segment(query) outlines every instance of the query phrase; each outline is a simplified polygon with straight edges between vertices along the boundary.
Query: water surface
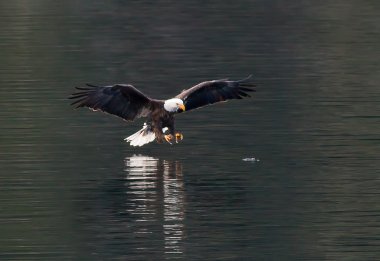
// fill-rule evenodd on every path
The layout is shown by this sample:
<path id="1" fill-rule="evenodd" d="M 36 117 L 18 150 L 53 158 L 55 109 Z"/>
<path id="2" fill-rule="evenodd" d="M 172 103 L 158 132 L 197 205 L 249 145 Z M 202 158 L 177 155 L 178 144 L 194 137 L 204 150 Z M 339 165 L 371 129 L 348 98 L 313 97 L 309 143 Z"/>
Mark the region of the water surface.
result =
<path id="1" fill-rule="evenodd" d="M 0 3 L 0 132 L 0 228 L 0 260 L 338 260 L 375 260 L 380 254 L 379 147 L 380 101 L 378 1 L 327 1 L 320 5 L 311 1 L 284 4 L 277 1 L 247 1 L 208 3 L 139 3 L 76 1 L 17 1 Z M 131 83 L 152 97 L 164 99 L 203 80 L 226 78 L 238 79 L 253 74 L 258 87 L 252 99 L 221 104 L 181 115 L 177 120 L 177 128 L 184 133 L 184 142 L 173 146 L 152 144 L 139 148 L 130 147 L 122 139 L 140 128 L 143 122 L 128 124 L 116 118 L 86 110 L 72 110 L 66 98 L 76 86 L 89 82 L 98 84 Z M 260 161 L 248 162 L 243 158 L 256 158 Z"/>

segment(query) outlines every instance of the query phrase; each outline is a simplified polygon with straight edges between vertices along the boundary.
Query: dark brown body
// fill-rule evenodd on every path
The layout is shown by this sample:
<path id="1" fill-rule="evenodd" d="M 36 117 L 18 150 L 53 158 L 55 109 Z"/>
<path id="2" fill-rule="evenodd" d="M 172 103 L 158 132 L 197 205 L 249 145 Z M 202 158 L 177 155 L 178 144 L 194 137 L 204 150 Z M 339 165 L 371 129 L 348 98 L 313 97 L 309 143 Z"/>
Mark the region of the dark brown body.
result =
<path id="1" fill-rule="evenodd" d="M 151 109 L 152 112 L 148 118 L 147 125 L 151 126 L 151 130 L 155 133 L 157 142 L 161 144 L 164 140 L 164 134 L 162 130 L 163 128 L 167 127 L 168 129 L 168 133 L 173 135 L 175 134 L 174 121 L 174 113 L 169 112 L 164 109 L 164 101 L 159 100 L 155 100 L 155 102 L 151 104 L 152 108 Z"/>

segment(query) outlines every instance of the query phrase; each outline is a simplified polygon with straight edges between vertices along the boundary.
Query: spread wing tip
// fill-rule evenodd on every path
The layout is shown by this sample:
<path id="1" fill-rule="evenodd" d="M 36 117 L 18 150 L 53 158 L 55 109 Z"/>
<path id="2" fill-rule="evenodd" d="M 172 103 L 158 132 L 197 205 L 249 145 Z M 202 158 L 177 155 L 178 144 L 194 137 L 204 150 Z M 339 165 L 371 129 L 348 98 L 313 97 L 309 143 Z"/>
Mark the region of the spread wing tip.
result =
<path id="1" fill-rule="evenodd" d="M 239 85 L 239 90 L 246 92 L 256 92 L 256 89 L 252 89 L 257 86 L 251 80 L 253 76 L 251 73 L 250 75 L 243 79 L 237 81 Z"/>
<path id="2" fill-rule="evenodd" d="M 99 87 L 97 86 L 86 83 L 86 86 L 82 87 L 76 86 L 75 89 L 78 90 L 90 90 L 96 87 Z"/>
<path id="3" fill-rule="evenodd" d="M 83 101 L 87 98 L 83 98 L 81 99 L 75 100 L 71 103 L 70 104 L 70 105 L 75 107 L 76 108 L 82 107 L 84 106 Z M 72 99 L 76 97 L 71 98 L 70 96 L 70 99 Z"/>
<path id="4" fill-rule="evenodd" d="M 86 83 L 86 86 L 82 87 L 76 86 L 74 88 L 79 91 L 73 93 L 68 97 L 66 98 L 71 99 L 79 99 L 70 104 L 73 105 L 74 105 L 79 102 L 84 100 L 85 96 L 86 97 L 92 92 L 96 90 L 96 88 L 98 88 L 100 87 L 92 84 Z M 82 106 L 84 105 L 76 107 L 76 108 L 80 107 L 84 107 Z"/>

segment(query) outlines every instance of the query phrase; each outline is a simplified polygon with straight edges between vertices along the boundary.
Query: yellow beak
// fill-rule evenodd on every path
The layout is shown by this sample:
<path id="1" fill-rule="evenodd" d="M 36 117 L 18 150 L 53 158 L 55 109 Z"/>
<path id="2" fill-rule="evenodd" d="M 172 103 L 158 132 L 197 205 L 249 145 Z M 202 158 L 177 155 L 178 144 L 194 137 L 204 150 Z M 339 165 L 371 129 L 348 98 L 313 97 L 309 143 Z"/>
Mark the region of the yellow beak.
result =
<path id="1" fill-rule="evenodd" d="M 183 111 L 185 111 L 185 106 L 182 104 L 181 103 L 178 107 Z"/>

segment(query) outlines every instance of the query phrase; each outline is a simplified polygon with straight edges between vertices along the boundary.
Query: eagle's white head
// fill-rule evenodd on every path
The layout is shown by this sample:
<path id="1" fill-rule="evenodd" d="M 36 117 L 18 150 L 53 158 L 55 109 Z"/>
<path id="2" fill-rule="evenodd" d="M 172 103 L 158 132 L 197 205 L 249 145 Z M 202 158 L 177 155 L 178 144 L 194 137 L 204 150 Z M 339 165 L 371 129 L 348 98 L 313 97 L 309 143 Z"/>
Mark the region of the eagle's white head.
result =
<path id="1" fill-rule="evenodd" d="M 185 107 L 182 100 L 178 98 L 171 98 L 173 99 L 166 100 L 164 104 L 164 109 L 169 112 L 181 112 L 185 111 Z"/>

